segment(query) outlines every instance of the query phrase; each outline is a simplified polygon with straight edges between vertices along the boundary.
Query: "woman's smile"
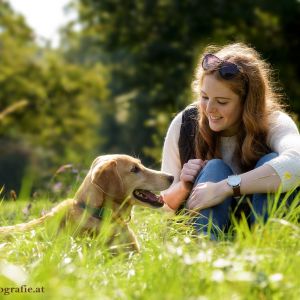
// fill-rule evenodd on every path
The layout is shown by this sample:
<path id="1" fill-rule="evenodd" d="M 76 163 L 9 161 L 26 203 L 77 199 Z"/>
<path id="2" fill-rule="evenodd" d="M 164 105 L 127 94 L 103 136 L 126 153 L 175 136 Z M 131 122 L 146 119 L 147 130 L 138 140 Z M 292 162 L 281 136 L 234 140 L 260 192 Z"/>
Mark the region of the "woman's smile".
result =
<path id="1" fill-rule="evenodd" d="M 223 118 L 221 117 L 215 116 L 211 116 L 210 114 L 209 118 L 213 121 L 217 121 Z"/>
<path id="2" fill-rule="evenodd" d="M 210 128 L 212 131 L 220 133 L 223 136 L 230 136 L 235 135 L 238 131 L 240 126 L 242 115 L 242 104 L 240 99 L 238 95 L 233 92 L 223 81 L 218 80 L 211 75 L 206 75 L 204 78 L 202 87 L 201 92 L 201 100 L 200 102 L 201 110 L 208 119 Z"/>

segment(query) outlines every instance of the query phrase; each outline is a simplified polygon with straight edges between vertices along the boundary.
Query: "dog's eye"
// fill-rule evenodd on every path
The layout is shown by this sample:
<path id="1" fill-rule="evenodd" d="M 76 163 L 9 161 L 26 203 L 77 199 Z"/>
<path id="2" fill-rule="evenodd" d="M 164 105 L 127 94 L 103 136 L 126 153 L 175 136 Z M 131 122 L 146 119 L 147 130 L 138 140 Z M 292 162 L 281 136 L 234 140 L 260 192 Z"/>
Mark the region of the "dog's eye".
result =
<path id="1" fill-rule="evenodd" d="M 132 167 L 130 171 L 131 172 L 133 173 L 137 173 L 141 170 L 140 169 L 139 167 L 135 165 L 135 166 Z"/>

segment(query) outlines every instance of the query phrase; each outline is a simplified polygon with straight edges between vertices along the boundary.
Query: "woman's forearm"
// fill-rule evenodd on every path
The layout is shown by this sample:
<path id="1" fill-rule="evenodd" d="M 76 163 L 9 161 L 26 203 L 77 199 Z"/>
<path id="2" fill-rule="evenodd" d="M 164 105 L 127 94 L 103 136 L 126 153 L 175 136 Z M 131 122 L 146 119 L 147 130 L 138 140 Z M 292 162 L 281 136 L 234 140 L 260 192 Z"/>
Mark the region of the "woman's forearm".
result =
<path id="1" fill-rule="evenodd" d="M 268 165 L 264 165 L 241 175 L 242 179 L 241 186 L 241 193 L 244 194 L 267 193 L 273 193 L 277 191 L 281 183 L 281 179 L 272 167 Z"/>
<path id="2" fill-rule="evenodd" d="M 197 211 L 215 206 L 223 202 L 227 198 L 233 196 L 233 189 L 227 184 L 227 180 L 225 179 L 217 183 L 210 182 L 206 182 L 200 183 L 194 188 L 189 197 L 187 205 L 189 209 Z M 280 186 L 281 181 L 280 178 L 271 166 L 267 165 L 264 165 L 246 173 L 240 174 L 241 178 L 241 182 L 240 189 L 242 195 L 248 195 L 260 193 L 273 193 L 277 191 Z"/>
<path id="3" fill-rule="evenodd" d="M 250 194 L 263 193 L 273 193 L 277 191 L 281 183 L 281 179 L 272 167 L 268 165 L 264 165 L 260 167 L 245 173 L 241 174 L 241 184 L 240 189 L 242 195 Z M 162 193 L 163 199 L 169 208 L 176 210 L 185 200 L 189 195 L 191 191 L 191 187 L 180 181 Z M 217 183 L 215 190 L 222 194 L 221 198 L 232 196 L 233 192 L 227 183 L 226 179 L 225 179 Z"/>
<path id="4" fill-rule="evenodd" d="M 242 195 L 250 194 L 263 193 L 273 193 L 277 191 L 281 183 L 281 179 L 272 167 L 268 165 L 264 165 L 248 172 L 241 174 L 241 183 L 240 190 Z M 224 180 L 220 183 L 224 186 L 224 190 L 228 197 L 233 195 L 232 189 L 228 189 L 226 180 Z"/>
<path id="5" fill-rule="evenodd" d="M 189 183 L 184 183 L 181 181 L 179 181 L 168 189 L 162 193 L 163 199 L 166 204 L 172 209 L 176 210 L 185 200 L 188 196 L 190 192 L 191 188 L 187 186 L 188 184 Z"/>

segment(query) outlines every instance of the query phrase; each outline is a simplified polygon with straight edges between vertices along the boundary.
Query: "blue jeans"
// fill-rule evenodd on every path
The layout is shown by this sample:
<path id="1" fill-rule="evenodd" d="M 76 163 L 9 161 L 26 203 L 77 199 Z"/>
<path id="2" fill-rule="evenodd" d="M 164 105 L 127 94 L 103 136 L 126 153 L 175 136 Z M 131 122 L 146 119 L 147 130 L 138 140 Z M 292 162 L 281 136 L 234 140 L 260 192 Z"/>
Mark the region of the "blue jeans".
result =
<path id="1" fill-rule="evenodd" d="M 230 219 L 233 204 L 237 201 L 230 197 L 224 200 L 221 204 L 207 209 L 203 209 L 193 220 L 194 227 L 198 233 L 200 232 L 207 233 L 210 226 L 223 230 L 229 225 Z M 211 159 L 200 172 L 197 178 L 196 178 L 194 186 L 199 183 L 210 182 L 218 182 L 225 179 L 230 175 L 233 175 L 233 172 L 229 166 L 220 159 Z M 258 217 L 263 217 L 265 221 L 268 217 L 267 208 L 268 194 L 253 194 L 251 197 L 252 210 L 249 216 L 250 224 L 254 223 Z M 254 169 L 259 167 L 278 156 L 277 153 L 272 152 L 261 157 L 258 161 Z M 214 238 L 213 234 L 210 235 Z"/>

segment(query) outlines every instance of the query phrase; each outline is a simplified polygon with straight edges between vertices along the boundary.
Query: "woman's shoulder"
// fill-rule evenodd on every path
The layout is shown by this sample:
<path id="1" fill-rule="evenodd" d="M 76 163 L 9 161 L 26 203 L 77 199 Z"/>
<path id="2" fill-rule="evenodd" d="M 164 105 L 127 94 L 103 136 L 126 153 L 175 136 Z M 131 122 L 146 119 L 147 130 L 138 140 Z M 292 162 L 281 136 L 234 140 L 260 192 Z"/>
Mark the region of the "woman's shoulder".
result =
<path id="1" fill-rule="evenodd" d="M 278 128 L 288 128 L 295 129 L 298 131 L 297 125 L 296 124 L 292 117 L 287 112 L 278 110 L 273 112 L 272 112 L 269 119 L 270 121 L 270 125 L 271 129 Z"/>
<path id="2" fill-rule="evenodd" d="M 181 111 L 177 113 L 176 113 L 171 122 L 171 125 L 170 126 L 176 127 L 180 127 L 180 126 L 182 122 L 182 117 L 184 110 Z"/>
<path id="3" fill-rule="evenodd" d="M 193 104 L 190 104 L 183 109 L 177 113 L 175 115 L 173 118 L 169 127 L 169 131 L 180 131 L 180 129 L 183 123 L 190 123 L 190 121 L 194 121 L 193 122 L 197 120 L 198 111 L 197 104 L 195 103 L 191 103 Z"/>
<path id="4" fill-rule="evenodd" d="M 287 137 L 294 139 L 296 135 L 298 139 L 299 133 L 299 131 L 297 126 L 295 122 L 289 114 L 283 111 L 275 111 L 270 115 L 269 122 L 269 126 L 268 139 L 270 143 L 274 143 L 274 141 L 277 142 L 283 138 L 289 138 Z"/>
<path id="5" fill-rule="evenodd" d="M 182 115 L 183 111 L 181 111 L 175 115 L 172 120 L 170 124 L 169 125 L 166 136 L 167 139 L 172 137 L 176 139 L 177 141 L 179 138 L 180 130 L 182 122 Z"/>

